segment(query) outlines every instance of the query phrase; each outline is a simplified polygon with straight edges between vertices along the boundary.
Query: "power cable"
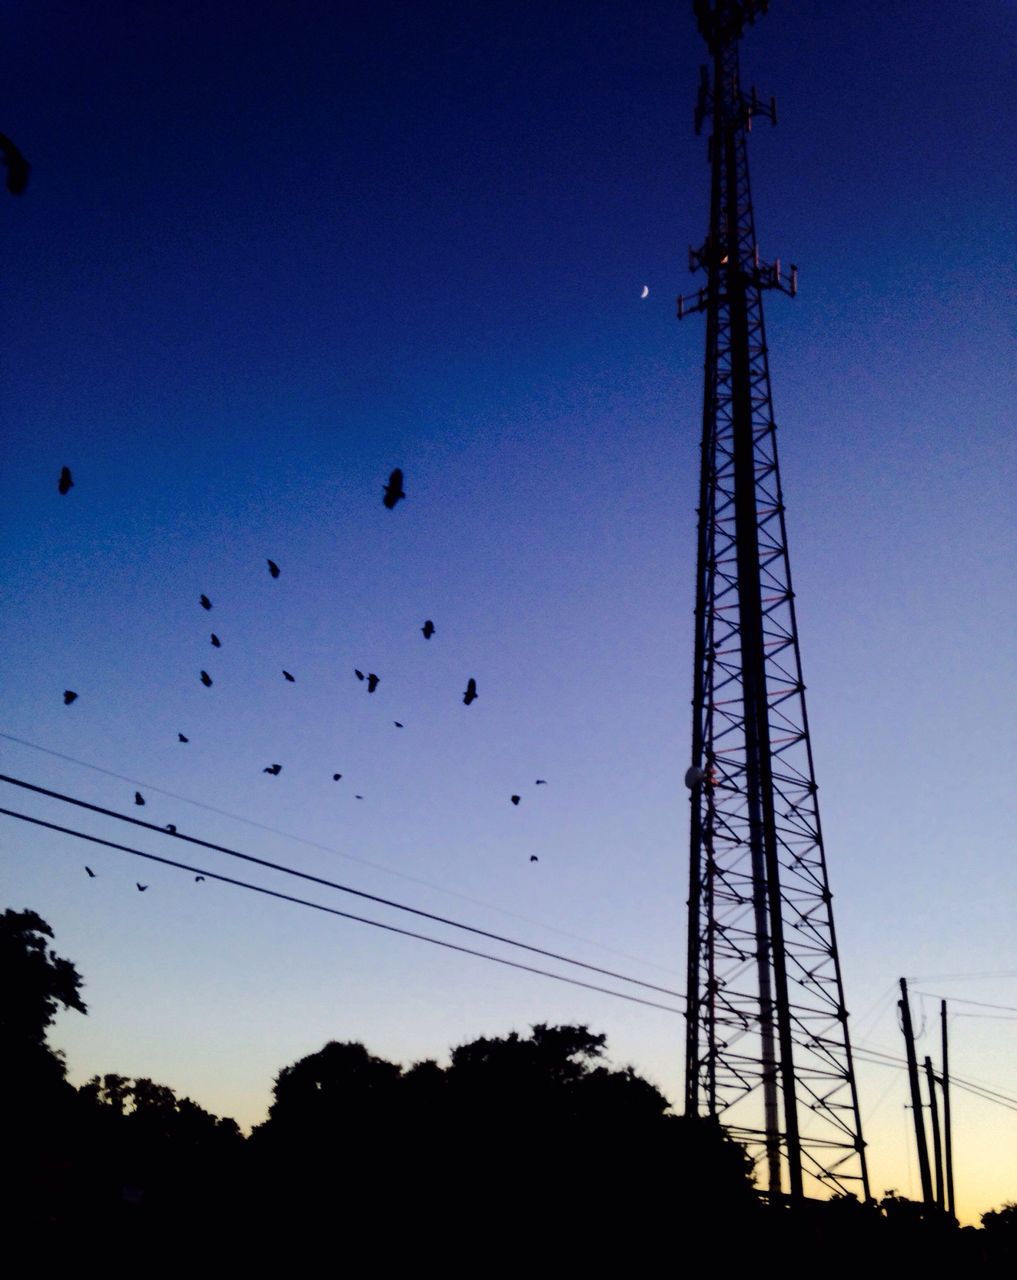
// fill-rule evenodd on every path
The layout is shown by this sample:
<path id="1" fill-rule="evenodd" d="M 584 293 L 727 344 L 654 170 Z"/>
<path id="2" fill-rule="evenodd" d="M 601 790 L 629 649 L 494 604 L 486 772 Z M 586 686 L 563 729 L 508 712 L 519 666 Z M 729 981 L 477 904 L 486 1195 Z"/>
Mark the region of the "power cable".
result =
<path id="1" fill-rule="evenodd" d="M 1017 1111 L 1017 1099 L 1001 1093 L 986 1086 L 982 1086 L 951 1073 L 950 1084 L 998 1105 Z M 905 1071 L 909 1069 L 906 1061 L 879 1050 L 854 1047 L 855 1058 L 870 1065 L 877 1065 Z"/>
<path id="2" fill-rule="evenodd" d="M 957 1003 L 1004 1011 L 1017 1014 L 1017 1006 L 1010 1006 L 954 996 L 943 996 L 938 994 L 925 992 L 917 992 L 913 993 L 933 999 L 945 1000 L 951 1003 Z"/>
<path id="3" fill-rule="evenodd" d="M 88 762 L 0 730 L 0 738 L 81 767 L 179 801 L 254 828 L 387 874 L 524 922 L 660 971 L 675 974 L 671 968 L 499 906 L 377 862 L 257 821 L 252 819 Z"/>
<path id="4" fill-rule="evenodd" d="M 446 917 L 278 863 L 176 831 L 168 832 L 165 828 L 8 775 L 0 774 L 1 782 L 166 836 L 181 840 L 275 871 L 454 928 L 619 980 L 683 1000 L 683 993 L 597 966 Z"/>
<path id="5" fill-rule="evenodd" d="M 905 980 L 910 983 L 920 983 L 938 981 L 997 979 L 1017 979 L 1017 971 L 989 971 L 987 972 L 964 973 L 912 976 L 907 976 Z"/>
<path id="6" fill-rule="evenodd" d="M 657 1009 L 681 1016 L 681 1010 L 640 997 L 610 989 L 436 938 L 277 891 L 202 868 L 140 850 L 5 808 L 0 808 L 0 814 L 154 862 L 199 875 L 280 900 L 364 924 L 451 950 Z"/>
<path id="7" fill-rule="evenodd" d="M 1017 1016 L 1013 1015 L 999 1014 L 991 1014 L 969 1013 L 961 1011 L 952 1013 L 950 1017 L 963 1018 L 988 1019 L 998 1021 L 1017 1021 Z"/>

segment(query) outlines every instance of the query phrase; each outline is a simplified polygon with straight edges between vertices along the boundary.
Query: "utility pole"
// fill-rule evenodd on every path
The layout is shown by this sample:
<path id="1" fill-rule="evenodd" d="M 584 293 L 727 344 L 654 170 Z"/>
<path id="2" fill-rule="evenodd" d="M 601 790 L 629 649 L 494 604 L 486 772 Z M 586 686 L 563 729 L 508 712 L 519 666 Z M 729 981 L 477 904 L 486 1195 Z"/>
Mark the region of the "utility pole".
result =
<path id="1" fill-rule="evenodd" d="M 914 1040 L 906 980 L 900 978 L 901 1000 L 897 1003 L 902 1015 L 902 1028 L 905 1040 L 908 1075 L 910 1087 L 923 1200 L 926 1207 L 932 1207 L 933 1201 L 930 1168 Z"/>
<path id="2" fill-rule="evenodd" d="M 738 48 L 745 28 L 768 9 L 767 0 L 694 0 L 693 10 L 712 61 L 702 68 L 695 117 L 696 133 L 709 123 L 710 223 L 703 245 L 689 250 L 689 269 L 706 277 L 698 292 L 678 298 L 678 317 L 705 312 L 706 333 L 696 589 L 692 760 L 686 776 L 691 801 L 685 1113 L 714 1117 L 764 1162 L 770 1197 L 857 1193 L 870 1198 L 842 979 L 818 806 L 786 534 L 762 305 L 763 291 L 797 292 L 797 267 L 763 259 L 755 232 L 746 142 L 754 120 L 777 121 L 776 103 L 741 85 Z"/>
<path id="3" fill-rule="evenodd" d="M 946 1178 L 946 1208 L 949 1215 L 956 1219 L 953 1176 L 952 1135 L 950 1105 L 950 1086 L 948 1045 L 947 1002 L 942 999 L 940 1012 L 942 1048 L 942 1070 L 943 1120 Z"/>
<path id="4" fill-rule="evenodd" d="M 930 1056 L 926 1056 L 924 1060 L 930 1099 L 929 1108 L 933 1139 L 933 1161 L 935 1177 L 935 1206 L 942 1211 L 945 1207 L 942 1150 L 938 1107 L 936 1093 L 936 1080 Z"/>

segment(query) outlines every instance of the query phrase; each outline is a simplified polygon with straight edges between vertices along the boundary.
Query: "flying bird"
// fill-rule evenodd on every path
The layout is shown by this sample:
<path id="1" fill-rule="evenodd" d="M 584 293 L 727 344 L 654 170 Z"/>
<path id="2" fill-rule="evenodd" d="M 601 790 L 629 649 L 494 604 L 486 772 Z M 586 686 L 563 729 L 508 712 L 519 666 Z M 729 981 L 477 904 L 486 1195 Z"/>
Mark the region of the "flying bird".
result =
<path id="1" fill-rule="evenodd" d="M 424 625 L 421 629 L 425 639 L 430 639 L 436 631 L 432 620 L 426 620 Z"/>
<path id="2" fill-rule="evenodd" d="M 212 646 L 217 648 L 221 647 L 221 642 L 219 638 L 215 633 L 211 633 L 210 639 Z"/>
<path id="3" fill-rule="evenodd" d="M 64 466 L 61 471 L 58 484 L 58 492 L 62 495 L 66 495 L 74 485 L 72 474 L 69 468 Z"/>
<path id="4" fill-rule="evenodd" d="M 136 882 L 136 886 L 139 892 L 145 892 L 149 886 L 147 884 L 143 886 L 140 882 Z"/>
<path id="5" fill-rule="evenodd" d="M 195 878 L 195 883 L 206 881 L 206 877 L 202 875 L 196 875 Z"/>
<path id="6" fill-rule="evenodd" d="M 86 864 L 85 869 L 90 879 L 91 878 L 96 878 L 93 870 Z"/>
<path id="7" fill-rule="evenodd" d="M 333 777 L 333 781 L 337 781 L 341 779 L 343 775 L 340 773 L 334 773 L 332 777 Z"/>
<path id="8" fill-rule="evenodd" d="M 287 682 L 295 682 L 295 677 L 290 673 L 284 669 L 283 669 L 282 673 Z"/>
<path id="9" fill-rule="evenodd" d="M 469 678 L 466 690 L 463 696 L 463 703 L 468 706 L 478 697 L 476 682 L 474 678 Z"/>
<path id="10" fill-rule="evenodd" d="M 177 834 L 177 827 L 173 824 L 166 824 L 165 830 L 172 834 Z"/>
<path id="11" fill-rule="evenodd" d="M 533 862 L 538 862 L 539 858 L 535 855 L 530 855 L 529 861 L 532 863 Z"/>
<path id="12" fill-rule="evenodd" d="M 513 805 L 518 806 L 520 802 L 521 797 L 518 795 L 512 795 L 510 798 Z"/>
<path id="13" fill-rule="evenodd" d="M 402 729 L 404 727 L 403 723 L 396 721 L 392 722 L 394 723 L 395 727 Z"/>
<path id="14" fill-rule="evenodd" d="M 547 781 L 542 779 L 537 779 L 534 785 L 547 785 Z"/>
<path id="15" fill-rule="evenodd" d="M 202 670 L 200 676 L 201 681 L 205 687 L 211 687 L 213 681 L 206 671 Z"/>
<path id="16" fill-rule="evenodd" d="M 143 797 L 139 791 L 136 791 L 135 794 L 134 801 L 137 806 L 142 806 L 146 803 Z"/>
<path id="17" fill-rule="evenodd" d="M 211 610 L 212 604 L 210 600 L 206 595 L 202 594 L 200 597 L 200 605 L 206 610 Z"/>
<path id="18" fill-rule="evenodd" d="M 277 777 L 281 771 L 282 765 L 275 763 L 265 768 L 262 771 Z"/>
<path id="19" fill-rule="evenodd" d="M 365 678 L 364 674 L 358 669 L 355 669 L 355 675 L 359 681 L 363 681 Z"/>
<path id="20" fill-rule="evenodd" d="M 367 677 L 368 693 L 373 693 L 380 682 L 380 678 L 374 673 L 369 673 Z"/>
<path id="21" fill-rule="evenodd" d="M 641 298 L 643 299 L 647 298 L 649 294 L 649 289 L 647 285 L 642 286 Z"/>
<path id="22" fill-rule="evenodd" d="M 267 562 L 271 577 L 274 579 L 278 578 L 280 574 L 279 566 L 272 560 L 268 558 Z"/>
<path id="23" fill-rule="evenodd" d="M 189 738 L 181 733 L 178 732 L 178 741 L 181 743 L 189 743 Z"/>
<path id="24" fill-rule="evenodd" d="M 78 698 L 78 694 L 72 690 L 65 690 L 63 696 L 64 705 L 70 705 Z"/>
<path id="25" fill-rule="evenodd" d="M 355 797 L 356 799 L 361 800 L 365 797 L 362 795 L 357 794 Z"/>
<path id="26" fill-rule="evenodd" d="M 20 195 L 24 193 L 27 187 L 31 166 L 17 147 L 7 135 L 0 133 L 0 155 L 7 170 L 6 185 L 8 192 L 15 195 Z"/>
<path id="27" fill-rule="evenodd" d="M 383 504 L 388 510 L 393 510 L 399 500 L 407 498 L 403 488 L 404 479 L 402 470 L 397 468 L 392 471 L 384 491 Z"/>

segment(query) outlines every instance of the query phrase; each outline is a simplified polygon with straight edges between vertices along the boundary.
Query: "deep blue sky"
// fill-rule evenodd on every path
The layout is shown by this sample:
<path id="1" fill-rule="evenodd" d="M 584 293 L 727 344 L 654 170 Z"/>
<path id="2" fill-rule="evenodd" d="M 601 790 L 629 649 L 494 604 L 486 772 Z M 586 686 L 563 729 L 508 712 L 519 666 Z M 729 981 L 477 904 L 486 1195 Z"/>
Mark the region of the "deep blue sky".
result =
<path id="1" fill-rule="evenodd" d="M 703 329 L 673 317 L 689 244 L 705 234 L 708 169 L 690 121 L 702 48 L 687 4 L 56 4 L 9 5 L 0 42 L 1 125 L 34 164 L 29 193 L 0 201 L 5 440 L 3 478 L 5 732 L 330 847 L 328 854 L 150 792 L 143 816 L 645 976 L 665 974 L 440 891 L 453 891 L 662 965 L 683 986 L 692 585 Z M 809 705 L 848 1000 L 866 1040 L 899 1051 L 889 989 L 899 973 L 1013 971 L 1015 546 L 1012 345 L 1014 11 L 1009 4 L 849 4 L 775 3 L 744 41 L 743 78 L 777 95 L 781 125 L 752 132 L 751 159 L 762 253 L 800 264 L 800 297 L 768 301 L 768 332 Z M 542 1019 L 587 1021 L 677 1101 L 681 1088 L 681 1021 L 156 869 L 3 821 L 4 900 L 39 910 L 86 977 L 90 1014 L 58 1025 L 75 1079 L 103 1069 L 155 1076 L 247 1124 L 262 1117 L 274 1071 L 330 1038 L 356 1039 L 404 1063 Z M 966 1098 L 957 1102 L 959 1191 L 968 1214 L 1015 1194 L 988 1148 L 1013 1117 Z M 877 1186 L 907 1189 L 902 1082 L 866 1068 L 861 1081 Z M 133 813 L 133 786 L 3 741 L 6 771 Z M 1015 1092 L 1012 1023 L 957 1021 L 956 1068 Z M 1017 1005 L 1015 983 L 976 981 L 956 993 Z M 407 502 L 385 512 L 380 488 L 393 465 L 406 471 Z M 67 811 L 4 789 L 4 804 L 67 822 Z M 433 883 L 431 890 L 343 858 L 345 853 Z M 352 675 L 355 665 L 383 676 L 370 699 Z M 66 463 L 77 487 L 60 499 L 55 480 Z M 471 674 L 481 697 L 467 710 L 459 699 Z M 84 828 L 118 838 L 112 823 L 78 818 Z"/>

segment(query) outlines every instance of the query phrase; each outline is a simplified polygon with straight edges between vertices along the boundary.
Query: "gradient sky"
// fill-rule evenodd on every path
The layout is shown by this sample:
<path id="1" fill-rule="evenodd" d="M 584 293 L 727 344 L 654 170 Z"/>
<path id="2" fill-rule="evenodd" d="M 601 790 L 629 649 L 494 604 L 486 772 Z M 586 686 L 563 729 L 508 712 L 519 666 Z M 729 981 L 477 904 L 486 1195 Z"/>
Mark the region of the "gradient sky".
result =
<path id="1" fill-rule="evenodd" d="M 135 785 L 0 739 L 4 771 L 115 809 L 683 989 L 695 524 L 703 322 L 674 320 L 674 294 L 690 288 L 685 247 L 705 234 L 708 172 L 690 121 L 702 49 L 688 3 L 29 3 L 8 5 L 0 43 L 1 125 L 34 165 L 28 194 L 0 199 L 3 362 L 4 733 L 323 846 L 318 849 L 142 787 L 148 806 L 133 808 Z M 1017 1007 L 1015 805 L 1016 461 L 1012 415 L 1014 6 L 1001 0 L 808 4 L 787 0 L 746 35 L 742 77 L 777 97 L 781 125 L 752 132 L 751 159 L 761 251 L 800 265 L 800 297 L 767 300 L 771 365 L 809 708 L 843 969 L 856 1040 L 901 1053 L 893 990 L 898 975 L 1010 974 L 926 982 L 920 989 Z M 682 1093 L 682 1019 L 231 889 L 2 819 L 3 904 L 39 910 L 85 978 L 89 1016 L 62 1015 L 54 1032 L 76 1082 L 102 1070 L 151 1076 L 248 1126 L 263 1118 L 275 1072 L 334 1037 L 406 1064 L 472 1038 L 544 1022 L 585 1021 L 676 1102 Z M 1017 1196 L 1017 1114 L 961 1094 L 954 1102 L 958 1197 L 963 1218 Z M 917 1194 L 903 1073 L 863 1065 L 858 1076 L 874 1187 Z M 953 1070 L 1017 1095 L 1017 1023 L 955 1017 Z M 188 861 L 189 848 L 3 786 L 0 804 Z M 392 466 L 405 469 L 407 500 L 388 513 L 380 493 Z M 935 1001 L 924 999 L 924 1033 L 918 1051 L 938 1054 Z M 241 876 L 229 858 L 196 852 L 201 865 Z M 358 911 L 348 898 L 312 889 L 306 896 Z M 268 872 L 251 878 L 299 894 L 292 881 Z M 55 484 L 66 463 L 77 485 L 62 499 Z M 352 668 L 383 677 L 370 698 Z M 467 710 L 460 697 L 470 675 L 481 695 Z"/>

